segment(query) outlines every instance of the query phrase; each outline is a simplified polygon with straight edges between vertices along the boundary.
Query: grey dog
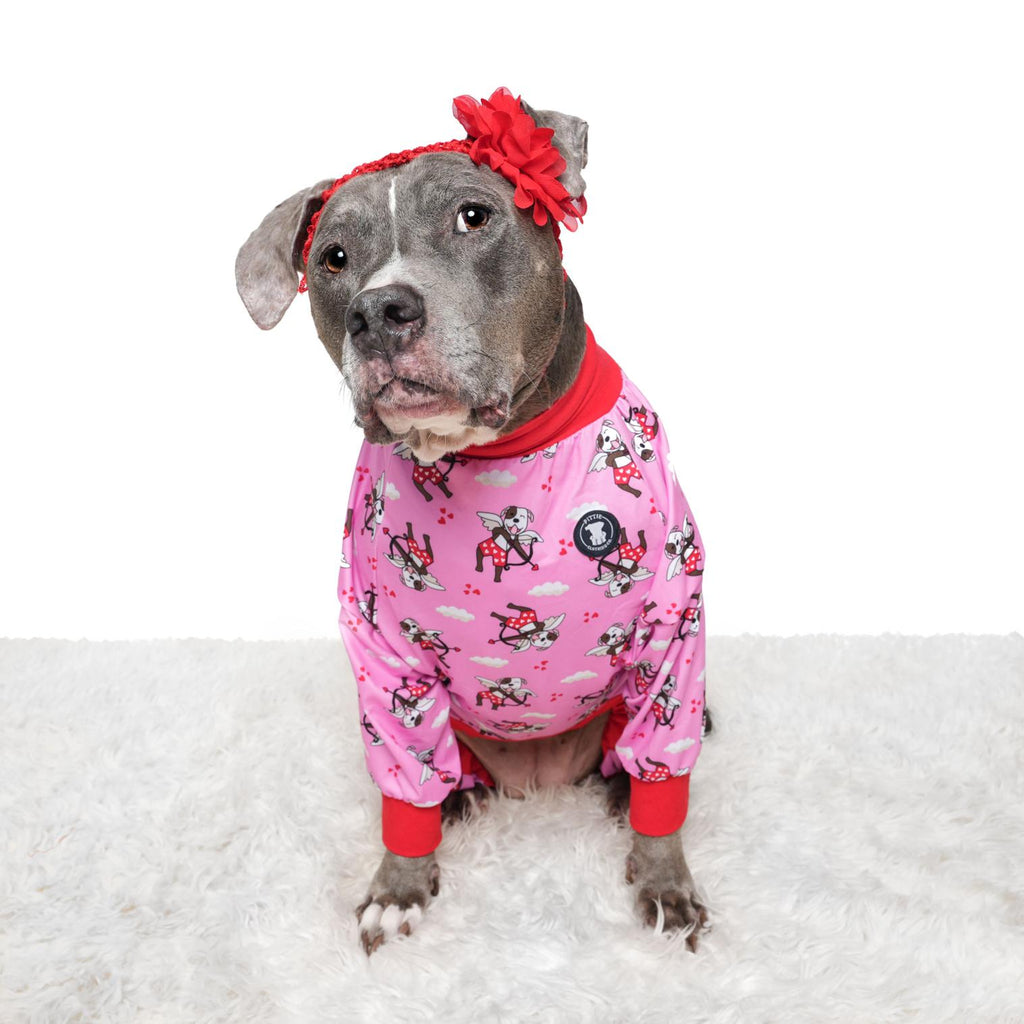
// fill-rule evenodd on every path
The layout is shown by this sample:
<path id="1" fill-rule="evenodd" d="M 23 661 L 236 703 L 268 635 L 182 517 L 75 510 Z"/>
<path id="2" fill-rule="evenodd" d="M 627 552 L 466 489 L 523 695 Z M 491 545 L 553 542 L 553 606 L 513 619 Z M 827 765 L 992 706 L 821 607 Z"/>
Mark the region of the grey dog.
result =
<path id="1" fill-rule="evenodd" d="M 241 248 L 236 263 L 237 288 L 252 318 L 263 330 L 275 327 L 295 297 L 298 275 L 307 269 L 310 305 L 318 335 L 352 391 L 357 423 L 372 444 L 405 443 L 425 462 L 508 433 L 546 410 L 569 389 L 581 365 L 586 341 L 581 299 L 571 280 L 565 276 L 554 235 L 516 207 L 508 180 L 458 152 L 425 153 L 400 167 L 359 176 L 339 188 L 322 209 L 315 238 L 349 239 L 345 249 L 302 262 L 309 222 L 332 178 L 298 192 L 270 212 Z M 474 738 L 469 745 L 503 791 L 519 795 L 533 785 L 573 783 L 591 772 L 599 758 L 603 720 L 597 719 L 588 726 L 560 736 L 510 743 Z M 625 868 L 643 921 L 654 927 L 662 910 L 665 929 L 690 929 L 687 943 L 692 950 L 707 921 L 676 832 L 657 838 L 634 833 Z M 363 946 L 371 953 L 394 934 L 409 934 L 439 886 L 440 871 L 435 855 L 403 857 L 388 851 L 358 912 Z M 553 142 L 567 163 L 560 180 L 572 197 L 583 195 L 587 148 L 587 122 L 555 111 L 534 110 L 522 104 L 538 125 L 555 130 Z M 486 235 L 468 256 L 454 241 L 462 219 L 480 217 L 486 211 Z M 621 814 L 626 793 L 613 783 L 610 805 Z"/>

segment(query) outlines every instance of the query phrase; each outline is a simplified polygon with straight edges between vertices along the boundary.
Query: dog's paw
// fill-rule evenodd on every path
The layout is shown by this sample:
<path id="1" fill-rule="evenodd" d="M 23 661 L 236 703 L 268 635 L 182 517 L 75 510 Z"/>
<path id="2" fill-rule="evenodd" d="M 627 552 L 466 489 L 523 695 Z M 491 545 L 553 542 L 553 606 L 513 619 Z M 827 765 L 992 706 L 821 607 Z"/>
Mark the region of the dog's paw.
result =
<path id="1" fill-rule="evenodd" d="M 484 808 L 493 791 L 488 787 L 478 784 L 470 789 L 454 791 L 445 798 L 441 805 L 442 825 L 448 824 L 469 819 Z"/>
<path id="2" fill-rule="evenodd" d="M 371 883 L 369 895 L 356 910 L 359 925 L 360 941 L 367 955 L 371 955 L 387 941 L 401 935 L 409 936 L 418 924 L 431 897 L 439 892 L 440 869 L 433 854 L 412 858 L 401 857 L 388 851 Z"/>
<path id="3" fill-rule="evenodd" d="M 635 836 L 633 848 L 626 859 L 626 881 L 637 886 L 635 902 L 643 923 L 659 932 L 687 931 L 686 943 L 691 952 L 696 952 L 700 935 L 709 927 L 707 909 L 697 895 L 694 883 L 684 859 L 678 833 L 663 837 Z"/>
<path id="4" fill-rule="evenodd" d="M 636 894 L 636 905 L 644 925 L 658 931 L 689 931 L 685 941 L 691 952 L 696 952 L 701 932 L 708 928 L 708 915 L 706 907 L 702 904 L 692 889 L 684 888 L 658 890 L 649 886 L 642 886 Z"/>
<path id="5" fill-rule="evenodd" d="M 403 909 L 396 903 L 389 903 L 368 899 L 356 910 L 359 920 L 360 940 L 366 954 L 370 955 L 376 951 L 387 941 L 399 935 L 409 936 L 423 917 L 423 907 L 415 903 Z"/>
<path id="6" fill-rule="evenodd" d="M 629 782 L 630 776 L 624 771 L 602 779 L 605 785 L 605 802 L 606 810 L 611 818 L 626 820 L 629 811 L 631 791 Z"/>

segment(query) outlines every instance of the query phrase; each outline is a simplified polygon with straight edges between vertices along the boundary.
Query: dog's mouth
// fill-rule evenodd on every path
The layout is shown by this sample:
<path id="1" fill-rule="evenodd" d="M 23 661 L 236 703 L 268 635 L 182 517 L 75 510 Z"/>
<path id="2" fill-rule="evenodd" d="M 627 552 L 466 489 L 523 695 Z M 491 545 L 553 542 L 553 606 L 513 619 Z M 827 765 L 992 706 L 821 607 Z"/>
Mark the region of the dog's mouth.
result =
<path id="1" fill-rule="evenodd" d="M 394 376 L 380 387 L 373 396 L 373 403 L 393 407 L 407 407 L 420 405 L 436 401 L 442 397 L 439 391 L 424 382 L 410 378 Z"/>
<path id="2" fill-rule="evenodd" d="M 381 420 L 389 425 L 400 422 L 406 424 L 440 418 L 463 418 L 467 411 L 464 405 L 454 396 L 445 393 L 421 381 L 410 378 L 395 376 L 382 385 L 371 398 L 371 405 Z"/>
<path id="3" fill-rule="evenodd" d="M 509 410 L 507 401 L 496 401 L 475 406 L 461 397 L 434 387 L 420 380 L 396 375 L 380 386 L 373 396 L 371 402 L 373 408 L 382 421 L 390 426 L 392 421 L 402 421 L 406 423 L 427 421 L 437 417 L 454 418 L 468 427 L 483 426 L 499 428 L 507 422 Z"/>

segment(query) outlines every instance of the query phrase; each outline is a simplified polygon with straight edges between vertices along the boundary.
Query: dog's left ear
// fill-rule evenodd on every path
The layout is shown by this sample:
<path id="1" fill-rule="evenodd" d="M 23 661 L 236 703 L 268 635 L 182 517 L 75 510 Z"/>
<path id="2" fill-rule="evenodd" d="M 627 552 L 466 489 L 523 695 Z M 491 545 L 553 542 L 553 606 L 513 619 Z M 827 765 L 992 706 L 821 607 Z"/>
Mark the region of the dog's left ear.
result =
<path id="1" fill-rule="evenodd" d="M 587 122 L 577 117 L 550 110 L 535 110 L 524 101 L 521 101 L 524 111 L 531 116 L 539 127 L 554 129 L 553 143 L 567 163 L 566 169 L 558 179 L 573 199 L 583 196 L 586 185 L 581 173 L 587 162 L 587 150 L 588 126 Z"/>

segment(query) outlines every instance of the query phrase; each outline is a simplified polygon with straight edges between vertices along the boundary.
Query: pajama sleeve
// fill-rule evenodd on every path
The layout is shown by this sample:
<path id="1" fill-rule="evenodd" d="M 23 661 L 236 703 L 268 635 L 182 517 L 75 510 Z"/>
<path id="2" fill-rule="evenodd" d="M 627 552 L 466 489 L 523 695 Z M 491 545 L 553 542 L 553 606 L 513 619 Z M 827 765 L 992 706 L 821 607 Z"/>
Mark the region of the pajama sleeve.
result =
<path id="1" fill-rule="evenodd" d="M 692 514 L 670 468 L 666 465 L 654 506 L 665 517 L 664 530 L 653 531 L 663 538 L 660 551 L 651 551 L 653 573 L 643 615 L 637 620 L 632 661 L 633 674 L 624 691 L 628 721 L 614 749 L 631 778 L 631 823 L 638 832 L 649 835 L 667 835 L 682 826 L 687 810 L 690 772 L 698 757 L 704 732 L 705 650 L 702 616 L 703 544 Z"/>
<path id="2" fill-rule="evenodd" d="M 344 557 L 338 584 L 341 632 L 356 682 L 362 736 L 367 770 L 382 793 L 382 828 L 385 847 L 404 856 L 422 856 L 432 851 L 440 841 L 440 803 L 459 784 L 461 773 L 459 749 L 449 720 L 450 701 L 444 678 L 430 661 L 410 655 L 410 646 L 398 652 L 384 634 L 398 635 L 397 625 L 388 619 L 389 609 L 373 610 L 376 574 L 364 561 Z"/>

